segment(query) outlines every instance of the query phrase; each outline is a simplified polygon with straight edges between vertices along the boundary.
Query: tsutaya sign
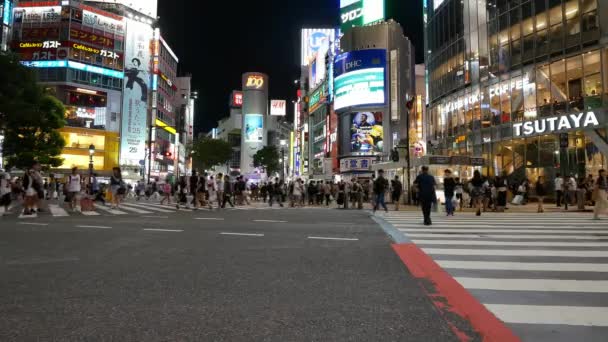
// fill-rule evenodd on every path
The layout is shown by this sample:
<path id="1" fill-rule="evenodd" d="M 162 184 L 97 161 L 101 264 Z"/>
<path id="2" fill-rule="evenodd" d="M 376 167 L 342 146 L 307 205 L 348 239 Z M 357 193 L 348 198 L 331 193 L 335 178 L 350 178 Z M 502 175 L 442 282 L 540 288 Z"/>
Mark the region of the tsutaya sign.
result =
<path id="1" fill-rule="evenodd" d="M 513 137 L 529 136 L 546 133 L 552 133 L 554 132 L 580 128 L 595 127 L 601 125 L 595 112 L 591 111 L 584 113 L 571 114 L 554 117 L 545 118 L 513 124 Z"/>

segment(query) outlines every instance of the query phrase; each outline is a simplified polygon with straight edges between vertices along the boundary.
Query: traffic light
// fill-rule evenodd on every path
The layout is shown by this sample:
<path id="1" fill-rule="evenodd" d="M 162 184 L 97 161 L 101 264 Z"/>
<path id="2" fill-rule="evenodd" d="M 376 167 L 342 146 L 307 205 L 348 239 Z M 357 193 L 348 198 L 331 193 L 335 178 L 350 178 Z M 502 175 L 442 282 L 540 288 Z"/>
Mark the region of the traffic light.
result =
<path id="1" fill-rule="evenodd" d="M 167 157 L 171 157 L 172 155 L 172 153 L 168 151 L 165 151 L 163 154 L 163 156 Z"/>

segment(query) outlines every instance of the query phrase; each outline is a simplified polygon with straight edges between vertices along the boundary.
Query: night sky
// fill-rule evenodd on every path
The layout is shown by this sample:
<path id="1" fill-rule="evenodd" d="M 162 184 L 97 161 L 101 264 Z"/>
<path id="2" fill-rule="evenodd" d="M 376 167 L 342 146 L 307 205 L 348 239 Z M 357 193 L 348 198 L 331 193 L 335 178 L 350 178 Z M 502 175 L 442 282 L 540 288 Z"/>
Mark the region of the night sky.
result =
<path id="1" fill-rule="evenodd" d="M 299 77 L 300 49 L 299 29 L 303 27 L 333 27 L 338 25 L 339 13 L 339 0 L 265 0 L 244 2 L 238 1 L 213 1 L 187 0 L 159 0 L 159 14 L 162 35 L 180 59 L 179 74 L 191 73 L 193 77 L 193 88 L 199 92 L 195 122 L 195 132 L 206 132 L 216 126 L 217 120 L 229 115 L 228 102 L 230 90 L 240 89 L 241 74 L 250 71 L 267 73 L 270 78 L 270 98 L 295 100 L 296 88 L 293 81 Z M 411 39 L 416 48 L 418 64 L 423 61 L 422 0 L 388 0 L 387 15 L 402 24 L 406 35 Z"/>

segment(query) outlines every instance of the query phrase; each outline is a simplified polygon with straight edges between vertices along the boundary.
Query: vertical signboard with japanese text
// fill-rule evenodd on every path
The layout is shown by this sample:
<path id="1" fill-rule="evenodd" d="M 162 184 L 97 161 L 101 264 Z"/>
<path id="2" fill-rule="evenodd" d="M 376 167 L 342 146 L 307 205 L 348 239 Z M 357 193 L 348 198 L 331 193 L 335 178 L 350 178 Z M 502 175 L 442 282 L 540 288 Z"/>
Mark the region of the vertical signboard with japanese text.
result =
<path id="1" fill-rule="evenodd" d="M 122 116 L 121 128 L 121 146 L 120 161 L 121 165 L 139 165 L 139 161 L 145 159 L 145 148 L 147 127 L 148 99 L 150 84 L 150 68 L 151 60 L 150 47 L 153 36 L 153 29 L 149 25 L 128 19 L 125 55 L 125 63 Z"/>

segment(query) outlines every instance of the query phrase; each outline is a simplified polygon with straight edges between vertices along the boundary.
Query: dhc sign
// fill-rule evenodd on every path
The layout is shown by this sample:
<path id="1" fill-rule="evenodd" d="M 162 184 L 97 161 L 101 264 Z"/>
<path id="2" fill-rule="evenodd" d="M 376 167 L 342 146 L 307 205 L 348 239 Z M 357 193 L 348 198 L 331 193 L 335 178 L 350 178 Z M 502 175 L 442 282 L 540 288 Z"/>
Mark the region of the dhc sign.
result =
<path id="1" fill-rule="evenodd" d="M 556 117 L 545 118 L 513 124 L 513 137 L 538 135 L 539 134 L 552 133 L 558 131 L 599 126 L 600 123 L 596 115 L 593 111 L 588 111 L 590 112 L 583 113 L 564 115 Z"/>

